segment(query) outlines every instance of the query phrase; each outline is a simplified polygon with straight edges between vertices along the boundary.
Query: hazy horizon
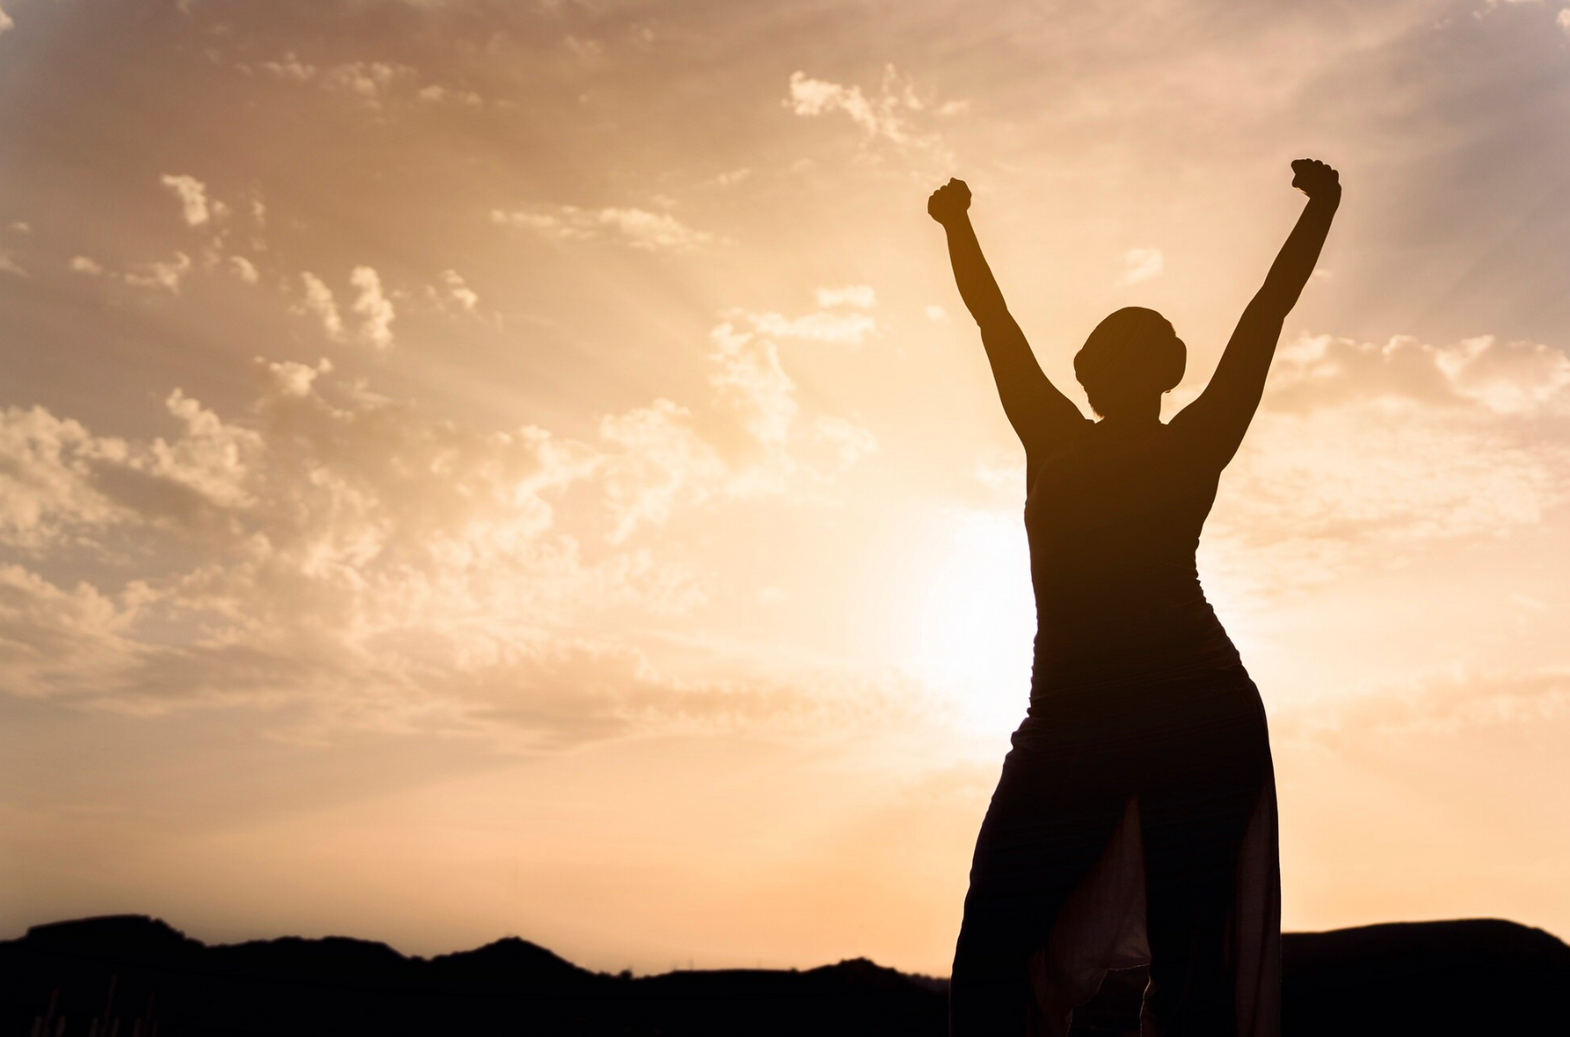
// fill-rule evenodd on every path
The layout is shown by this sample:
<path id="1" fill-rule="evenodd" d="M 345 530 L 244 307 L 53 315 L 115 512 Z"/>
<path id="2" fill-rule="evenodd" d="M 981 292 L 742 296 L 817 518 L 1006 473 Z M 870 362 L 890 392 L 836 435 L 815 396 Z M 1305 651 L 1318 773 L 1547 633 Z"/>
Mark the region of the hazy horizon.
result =
<path id="1" fill-rule="evenodd" d="M 1333 2 L 1267 10 L 1221 3 L 1001 6 L 940 2 L 709 4 L 472 0 L 0 0 L 0 308 L 7 348 L 0 431 L 0 931 L 95 913 L 149 913 L 209 943 L 281 935 L 349 934 L 429 956 L 516 934 L 592 969 L 813 965 L 859 956 L 909 971 L 947 975 L 976 828 L 1027 696 L 1033 616 L 1023 524 L 1023 461 L 924 202 L 951 175 L 969 181 L 977 233 L 1046 373 L 1086 410 L 1070 358 L 1098 319 L 1124 304 L 1159 308 L 1190 346 L 1187 374 L 1163 414 L 1193 398 L 1301 207 L 1288 162 L 1311 155 L 1338 167 L 1346 193 L 1318 271 L 1288 321 L 1262 410 L 1222 486 L 1199 552 L 1200 577 L 1267 703 L 1280 801 L 1284 930 L 1315 930 L 1386 921 L 1495 916 L 1570 935 L 1569 763 L 1570 389 L 1570 7 L 1528 0 Z"/>

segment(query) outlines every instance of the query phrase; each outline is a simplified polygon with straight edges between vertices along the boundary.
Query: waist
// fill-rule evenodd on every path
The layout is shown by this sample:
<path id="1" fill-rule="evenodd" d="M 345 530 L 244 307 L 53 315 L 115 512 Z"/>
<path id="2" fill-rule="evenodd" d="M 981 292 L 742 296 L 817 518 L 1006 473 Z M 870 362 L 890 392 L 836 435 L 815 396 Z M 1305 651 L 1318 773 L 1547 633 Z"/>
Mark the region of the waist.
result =
<path id="1" fill-rule="evenodd" d="M 1242 669 L 1241 657 L 1209 605 L 1201 598 L 1180 608 L 1156 607 L 1070 613 L 1040 613 L 1034 643 L 1031 689 L 1032 697 L 1058 689 L 1195 677 Z"/>

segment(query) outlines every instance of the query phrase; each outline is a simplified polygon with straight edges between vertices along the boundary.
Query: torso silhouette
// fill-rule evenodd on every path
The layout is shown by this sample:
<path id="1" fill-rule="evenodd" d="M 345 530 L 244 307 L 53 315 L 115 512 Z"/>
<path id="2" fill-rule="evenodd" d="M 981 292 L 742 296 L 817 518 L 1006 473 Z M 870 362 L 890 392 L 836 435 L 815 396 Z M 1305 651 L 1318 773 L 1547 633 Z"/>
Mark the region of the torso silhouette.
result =
<path id="1" fill-rule="evenodd" d="M 1176 676 L 1239 664 L 1239 657 L 1201 590 L 1195 563 L 1199 534 L 1215 498 L 1220 468 L 1183 439 L 1182 430 L 1157 422 L 1129 429 L 1088 421 L 1047 455 L 1030 460 L 1025 516 L 1038 621 L 1032 678 L 1032 698 L 1063 687 L 1147 676 Z"/>

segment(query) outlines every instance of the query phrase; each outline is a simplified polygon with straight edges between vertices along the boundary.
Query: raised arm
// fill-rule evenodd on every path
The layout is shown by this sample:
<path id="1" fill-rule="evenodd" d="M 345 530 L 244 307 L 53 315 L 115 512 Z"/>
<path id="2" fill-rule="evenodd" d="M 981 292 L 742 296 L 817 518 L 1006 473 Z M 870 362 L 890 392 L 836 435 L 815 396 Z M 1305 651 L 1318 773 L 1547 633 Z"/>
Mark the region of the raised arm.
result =
<path id="1" fill-rule="evenodd" d="M 1006 416 L 1025 446 L 1028 456 L 1034 456 L 1085 419 L 1076 406 L 1048 381 L 1017 322 L 1013 318 L 984 257 L 969 218 L 970 191 L 964 182 L 953 178 L 929 197 L 928 213 L 945 228 L 952 266 L 961 297 L 978 325 Z"/>
<path id="2" fill-rule="evenodd" d="M 1183 429 L 1219 468 L 1234 456 L 1261 400 L 1268 371 L 1286 316 L 1295 304 L 1316 263 L 1340 200 L 1341 190 L 1336 170 L 1316 160 L 1300 159 L 1291 163 L 1295 174 L 1292 185 L 1307 193 L 1309 200 L 1271 268 L 1262 287 L 1246 307 L 1207 387 L 1198 398 L 1170 421 L 1173 429 Z"/>

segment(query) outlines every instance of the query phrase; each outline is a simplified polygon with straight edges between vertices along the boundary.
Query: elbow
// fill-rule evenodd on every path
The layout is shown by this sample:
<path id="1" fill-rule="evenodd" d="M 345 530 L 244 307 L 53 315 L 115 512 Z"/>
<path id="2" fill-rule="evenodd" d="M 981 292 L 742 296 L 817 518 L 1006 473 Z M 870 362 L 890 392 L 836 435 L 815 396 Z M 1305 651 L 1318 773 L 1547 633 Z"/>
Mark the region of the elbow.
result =
<path id="1" fill-rule="evenodd" d="M 1247 324 L 1251 328 L 1267 330 L 1273 326 L 1278 329 L 1295 304 L 1300 291 L 1289 291 L 1267 284 L 1256 295 L 1246 308 L 1241 323 Z"/>

